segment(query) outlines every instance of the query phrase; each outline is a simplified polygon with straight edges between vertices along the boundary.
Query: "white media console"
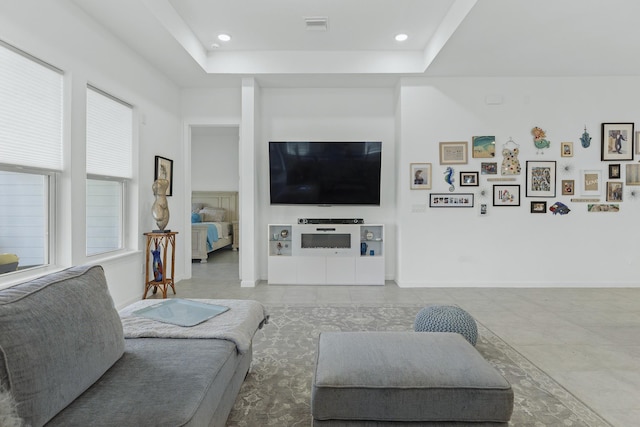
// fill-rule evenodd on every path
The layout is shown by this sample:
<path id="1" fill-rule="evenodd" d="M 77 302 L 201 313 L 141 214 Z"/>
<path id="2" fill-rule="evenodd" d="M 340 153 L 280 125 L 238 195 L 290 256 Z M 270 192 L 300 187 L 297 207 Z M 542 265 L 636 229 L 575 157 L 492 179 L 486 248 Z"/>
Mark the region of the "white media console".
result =
<path id="1" fill-rule="evenodd" d="M 384 285 L 385 277 L 384 242 L 384 226 L 371 224 L 271 224 L 268 227 L 268 280 L 268 284 L 333 285 Z"/>

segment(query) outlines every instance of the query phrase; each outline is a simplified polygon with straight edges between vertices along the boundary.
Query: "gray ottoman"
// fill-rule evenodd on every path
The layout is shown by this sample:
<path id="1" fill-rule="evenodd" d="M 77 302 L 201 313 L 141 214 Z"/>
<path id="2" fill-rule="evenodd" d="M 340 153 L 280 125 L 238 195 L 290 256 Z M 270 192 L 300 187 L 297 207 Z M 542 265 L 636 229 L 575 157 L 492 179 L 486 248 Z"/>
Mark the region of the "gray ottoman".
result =
<path id="1" fill-rule="evenodd" d="M 456 306 L 440 305 L 430 305 L 420 310 L 415 319 L 414 328 L 415 332 L 457 332 L 466 338 L 471 344 L 475 346 L 478 338 L 477 324 L 472 316 L 464 310 Z"/>
<path id="2" fill-rule="evenodd" d="M 372 332 L 324 332 L 319 337 L 315 372 L 312 386 L 311 409 L 314 426 L 366 426 L 409 425 L 414 426 L 445 425 L 450 422 L 458 425 L 507 426 L 513 410 L 514 395 L 510 385 L 461 335 L 454 333 Z"/>

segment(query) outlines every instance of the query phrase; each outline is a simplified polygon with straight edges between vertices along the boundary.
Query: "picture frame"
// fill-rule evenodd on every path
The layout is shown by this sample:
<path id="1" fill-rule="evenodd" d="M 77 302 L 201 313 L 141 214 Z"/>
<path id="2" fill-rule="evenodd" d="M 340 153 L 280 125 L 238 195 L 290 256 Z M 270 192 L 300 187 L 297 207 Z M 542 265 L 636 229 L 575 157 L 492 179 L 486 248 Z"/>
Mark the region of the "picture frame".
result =
<path id="1" fill-rule="evenodd" d="M 155 156 L 154 181 L 164 176 L 169 182 L 167 191 L 166 196 L 172 196 L 173 178 L 173 160 L 159 156 Z"/>
<path id="2" fill-rule="evenodd" d="M 606 200 L 608 202 L 623 202 L 623 183 L 619 181 L 607 181 Z"/>
<path id="3" fill-rule="evenodd" d="M 411 184 L 410 189 L 413 190 L 427 190 L 432 188 L 432 163 L 410 163 L 410 180 Z"/>
<path id="4" fill-rule="evenodd" d="M 429 203 L 429 207 L 436 208 L 472 208 L 474 205 L 474 193 L 430 193 Z"/>
<path id="5" fill-rule="evenodd" d="M 561 157 L 573 157 L 573 152 L 574 154 L 573 147 L 573 142 L 561 142 L 560 145 L 561 153 Z"/>
<path id="6" fill-rule="evenodd" d="M 520 206 L 520 185 L 508 184 L 510 185 L 493 185 L 493 206 Z"/>
<path id="7" fill-rule="evenodd" d="M 556 193 L 556 161 L 526 161 L 526 197 L 555 197 Z"/>
<path id="8" fill-rule="evenodd" d="M 475 187 L 479 186 L 479 172 L 475 171 L 468 171 L 466 172 L 460 172 L 460 176 L 459 187 Z"/>
<path id="9" fill-rule="evenodd" d="M 534 214 L 542 214 L 546 213 L 547 209 L 547 202 L 545 201 L 531 201 L 530 206 L 530 212 Z"/>
<path id="10" fill-rule="evenodd" d="M 468 164 L 468 144 L 465 140 L 461 142 L 440 142 L 439 147 L 439 159 L 441 165 L 445 165 Z"/>
<path id="11" fill-rule="evenodd" d="M 482 162 L 481 165 L 481 174 L 486 175 L 493 175 L 497 174 L 498 169 L 497 166 L 497 162 Z"/>
<path id="12" fill-rule="evenodd" d="M 609 179 L 620 179 L 621 177 L 621 165 L 619 164 L 610 164 L 609 167 Z"/>
<path id="13" fill-rule="evenodd" d="M 562 179 L 561 184 L 562 192 L 561 190 L 562 195 L 566 195 L 573 196 L 575 193 L 575 180 L 563 180 Z"/>
<path id="14" fill-rule="evenodd" d="M 637 142 L 640 141 L 640 131 L 636 131 L 635 133 L 635 137 L 634 142 L 635 140 L 635 146 L 636 154 L 640 154 L 640 144 Z"/>
<path id="15" fill-rule="evenodd" d="M 495 136 L 472 136 L 472 158 L 495 158 Z"/>
<path id="16" fill-rule="evenodd" d="M 640 164 L 626 164 L 625 177 L 625 185 L 640 185 Z"/>
<path id="17" fill-rule="evenodd" d="M 601 161 L 610 161 L 633 160 L 634 152 L 634 123 L 602 123 L 601 144 Z"/>
<path id="18" fill-rule="evenodd" d="M 581 196 L 600 196 L 602 187 L 602 170 L 581 170 Z"/>

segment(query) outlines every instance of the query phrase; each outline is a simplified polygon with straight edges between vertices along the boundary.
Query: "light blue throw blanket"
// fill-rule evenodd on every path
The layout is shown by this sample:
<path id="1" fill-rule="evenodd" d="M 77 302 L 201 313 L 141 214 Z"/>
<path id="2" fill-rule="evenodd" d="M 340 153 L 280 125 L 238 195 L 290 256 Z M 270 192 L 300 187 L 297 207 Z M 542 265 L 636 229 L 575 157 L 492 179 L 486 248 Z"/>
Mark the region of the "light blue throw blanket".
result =
<path id="1" fill-rule="evenodd" d="M 213 243 L 217 242 L 219 239 L 217 227 L 213 224 L 208 224 L 207 237 L 207 248 L 210 252 L 213 248 Z"/>

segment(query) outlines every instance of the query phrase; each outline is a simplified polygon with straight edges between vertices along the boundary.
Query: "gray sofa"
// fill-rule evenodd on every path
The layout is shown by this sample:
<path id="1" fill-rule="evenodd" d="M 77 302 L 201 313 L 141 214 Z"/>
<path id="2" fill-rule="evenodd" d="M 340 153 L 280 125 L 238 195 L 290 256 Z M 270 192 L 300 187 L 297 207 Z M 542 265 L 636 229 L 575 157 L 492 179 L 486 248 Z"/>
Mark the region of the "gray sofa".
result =
<path id="1" fill-rule="evenodd" d="M 122 323 L 108 290 L 103 270 L 100 266 L 72 268 L 5 289 L 0 290 L 0 394 L 4 388 L 17 405 L 14 410 L 25 425 L 40 426 L 224 426 L 252 360 L 251 350 L 240 352 L 232 341 L 216 339 L 124 338 Z M 3 412 L 0 395 L 0 422 L 8 423 L 11 415 Z"/>

